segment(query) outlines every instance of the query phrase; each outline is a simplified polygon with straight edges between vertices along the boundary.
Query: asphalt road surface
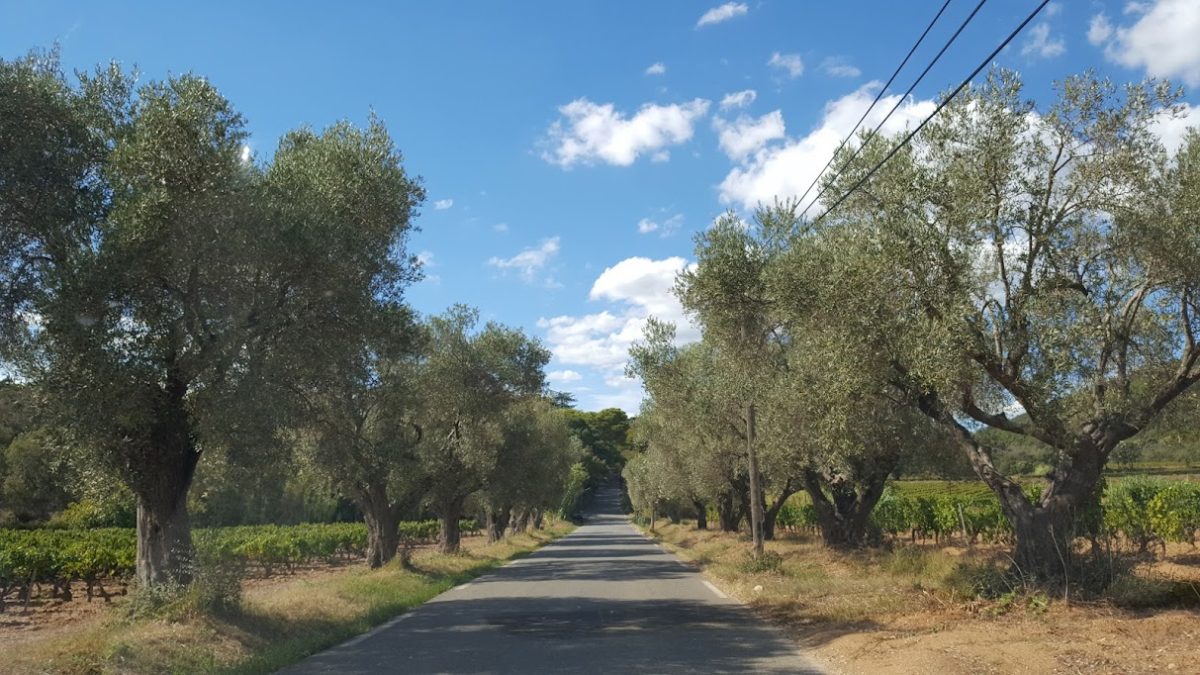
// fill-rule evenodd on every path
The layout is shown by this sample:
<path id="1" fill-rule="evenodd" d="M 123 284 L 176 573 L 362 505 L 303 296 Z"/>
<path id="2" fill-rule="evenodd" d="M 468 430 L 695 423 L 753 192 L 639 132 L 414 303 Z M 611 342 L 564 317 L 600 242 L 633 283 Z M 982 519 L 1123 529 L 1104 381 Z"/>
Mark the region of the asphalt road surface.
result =
<path id="1" fill-rule="evenodd" d="M 506 566 L 445 593 L 369 633 L 318 654 L 284 671 L 288 673 L 648 673 L 671 672 L 716 673 L 820 673 L 781 633 L 762 625 L 746 609 L 708 584 L 696 572 L 640 534 L 619 511 L 615 489 L 599 493 L 594 514 L 572 534 Z"/>

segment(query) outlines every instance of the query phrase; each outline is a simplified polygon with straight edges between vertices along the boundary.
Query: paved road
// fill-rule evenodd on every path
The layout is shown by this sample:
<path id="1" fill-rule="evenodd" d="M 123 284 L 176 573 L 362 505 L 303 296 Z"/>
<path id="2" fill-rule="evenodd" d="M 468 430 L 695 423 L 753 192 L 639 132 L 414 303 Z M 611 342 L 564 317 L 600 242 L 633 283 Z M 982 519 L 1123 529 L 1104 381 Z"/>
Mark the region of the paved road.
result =
<path id="1" fill-rule="evenodd" d="M 297 674 L 390 672 L 401 673 L 620 673 L 692 672 L 819 673 L 780 633 L 760 625 L 742 606 L 723 597 L 694 571 L 641 535 L 618 511 L 615 490 L 598 495 L 597 513 L 570 535 L 530 555 L 442 595 L 366 635 L 316 655 L 284 672 Z"/>

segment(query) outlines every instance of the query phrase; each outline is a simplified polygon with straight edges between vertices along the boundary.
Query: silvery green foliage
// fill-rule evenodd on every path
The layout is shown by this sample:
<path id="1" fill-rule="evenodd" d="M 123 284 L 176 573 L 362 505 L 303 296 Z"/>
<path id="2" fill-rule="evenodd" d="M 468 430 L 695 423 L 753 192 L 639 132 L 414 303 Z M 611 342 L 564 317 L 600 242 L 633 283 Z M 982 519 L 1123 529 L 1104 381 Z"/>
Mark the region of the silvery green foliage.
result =
<path id="1" fill-rule="evenodd" d="M 1144 428 L 1172 399 L 1200 377 L 1195 334 L 1200 328 L 1200 228 L 1196 216 L 1199 144 L 1194 131 L 1178 156 L 1170 159 L 1153 133 L 1153 120 L 1169 112 L 1179 95 L 1163 83 L 1149 82 L 1120 89 L 1090 76 L 1069 78 L 1059 86 L 1059 99 L 1043 111 L 1021 98 L 1021 84 L 1015 74 L 998 70 L 939 116 L 909 151 L 900 154 L 829 222 L 860 268 L 838 282 L 846 290 L 832 295 L 831 302 L 855 301 L 855 290 L 867 300 L 860 310 L 888 307 L 875 329 L 893 336 L 889 342 L 913 380 L 967 419 L 1029 435 L 1058 449 L 1066 462 L 1084 446 L 1096 446 L 1102 461 L 1115 444 Z M 1004 409 L 1027 412 L 1026 422 L 1016 425 Z M 885 144 L 879 142 L 865 154 L 878 156 Z"/>
<path id="2" fill-rule="evenodd" d="M 457 305 L 446 313 L 429 319 L 429 348 L 421 365 L 419 381 L 421 405 L 419 420 L 424 435 L 418 449 L 420 468 L 429 498 L 435 504 L 458 500 L 483 488 L 487 479 L 497 468 L 505 442 L 505 417 L 512 406 L 529 398 L 541 396 L 545 391 L 544 367 L 551 356 L 546 349 L 520 331 L 493 323 L 478 328 L 478 311 Z"/>

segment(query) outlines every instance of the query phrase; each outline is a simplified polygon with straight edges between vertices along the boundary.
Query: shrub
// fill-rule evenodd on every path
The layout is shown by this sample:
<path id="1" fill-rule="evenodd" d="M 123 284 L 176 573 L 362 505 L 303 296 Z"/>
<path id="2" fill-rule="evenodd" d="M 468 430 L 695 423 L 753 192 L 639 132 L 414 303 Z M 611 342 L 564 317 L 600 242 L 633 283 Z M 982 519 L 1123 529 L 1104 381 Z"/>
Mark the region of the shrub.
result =
<path id="1" fill-rule="evenodd" d="M 990 562 L 981 563 L 961 563 L 946 578 L 946 586 L 959 596 L 970 599 L 997 599 L 1018 589 L 1022 584 L 1009 572 Z"/>
<path id="2" fill-rule="evenodd" d="M 783 558 L 777 553 L 769 551 L 765 551 L 762 555 L 756 557 L 751 553 L 747 553 L 744 559 L 738 566 L 739 571 L 752 574 L 765 573 L 779 574 L 782 573 Z"/>

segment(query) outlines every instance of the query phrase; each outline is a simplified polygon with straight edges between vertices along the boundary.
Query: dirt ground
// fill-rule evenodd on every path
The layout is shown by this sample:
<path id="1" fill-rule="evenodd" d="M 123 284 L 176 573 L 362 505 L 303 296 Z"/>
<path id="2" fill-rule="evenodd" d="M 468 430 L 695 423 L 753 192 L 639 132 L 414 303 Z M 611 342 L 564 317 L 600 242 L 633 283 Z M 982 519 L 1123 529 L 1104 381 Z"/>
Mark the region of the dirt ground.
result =
<path id="1" fill-rule="evenodd" d="M 958 612 L 928 612 L 891 621 L 856 632 L 833 629 L 791 630 L 793 637 L 817 656 L 832 672 L 849 674 L 868 673 L 926 674 L 931 673 L 1062 673 L 1067 674 L 1200 673 L 1200 615 L 1190 610 L 1168 610 L 1132 612 L 1102 606 L 1052 607 L 1043 616 L 1022 612 L 996 617 L 980 617 Z"/>
<path id="2" fill-rule="evenodd" d="M 688 526 L 661 524 L 656 535 L 672 549 L 701 568 L 712 581 L 748 605 L 764 619 L 777 624 L 833 674 L 977 674 L 1042 673 L 1085 674 L 1200 673 L 1200 596 L 1188 608 L 1125 609 L 1103 600 L 1067 602 L 1041 594 L 1015 596 L 1007 601 L 968 600 L 953 592 L 945 580 L 960 563 L 976 561 L 996 553 L 982 547 L 934 546 L 850 556 L 830 552 L 809 536 L 787 536 L 767 546 L 783 560 L 780 569 L 769 572 L 747 572 L 745 565 L 748 543 L 735 535 L 697 531 Z M 1172 546 L 1161 560 L 1140 564 L 1136 571 L 1142 577 L 1193 581 L 1200 594 L 1200 556 L 1188 546 Z"/>

